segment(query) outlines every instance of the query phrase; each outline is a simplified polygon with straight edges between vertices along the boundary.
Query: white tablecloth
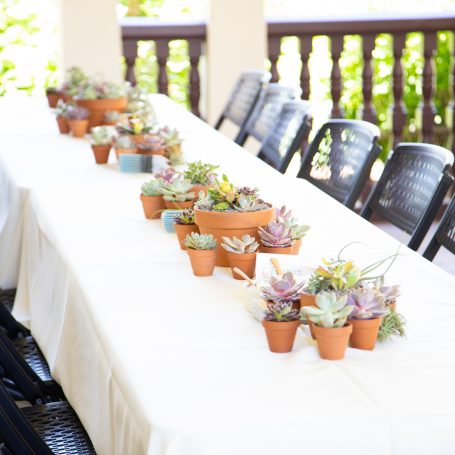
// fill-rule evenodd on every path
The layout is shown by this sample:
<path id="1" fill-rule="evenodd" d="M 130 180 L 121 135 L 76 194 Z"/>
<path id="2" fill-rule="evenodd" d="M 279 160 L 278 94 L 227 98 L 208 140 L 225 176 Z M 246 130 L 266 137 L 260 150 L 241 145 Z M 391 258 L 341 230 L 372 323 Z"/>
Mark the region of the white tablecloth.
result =
<path id="1" fill-rule="evenodd" d="M 31 326 L 32 332 L 100 454 L 164 454 L 168 455 L 345 453 L 392 454 L 455 454 L 455 387 L 455 279 L 405 247 L 388 275 L 389 282 L 403 284 L 398 308 L 407 317 L 408 337 L 380 345 L 372 352 L 349 349 L 343 362 L 321 361 L 313 342 L 299 333 L 292 354 L 270 354 L 262 327 L 245 311 L 244 304 L 249 295 L 241 283 L 232 279 L 227 269 L 217 268 L 212 278 L 194 278 L 186 254 L 178 248 L 175 235 L 165 233 L 160 221 L 144 220 L 138 192 L 147 175 L 120 174 L 115 165 L 95 166 L 88 142 L 56 135 L 56 131 L 32 136 L 2 132 L 0 139 L 0 280 L 14 284 L 17 269 L 19 277 L 15 314 Z M 352 255 L 361 262 L 397 251 L 396 241 L 302 180 L 283 177 L 162 96 L 153 97 L 161 121 L 179 127 L 186 138 L 184 149 L 187 158 L 214 162 L 236 183 L 257 185 L 266 200 L 293 208 L 301 220 L 313 227 L 301 246 L 301 264 L 316 265 L 322 256 L 333 256 L 349 241 L 363 241 L 368 247 L 353 246 Z"/>

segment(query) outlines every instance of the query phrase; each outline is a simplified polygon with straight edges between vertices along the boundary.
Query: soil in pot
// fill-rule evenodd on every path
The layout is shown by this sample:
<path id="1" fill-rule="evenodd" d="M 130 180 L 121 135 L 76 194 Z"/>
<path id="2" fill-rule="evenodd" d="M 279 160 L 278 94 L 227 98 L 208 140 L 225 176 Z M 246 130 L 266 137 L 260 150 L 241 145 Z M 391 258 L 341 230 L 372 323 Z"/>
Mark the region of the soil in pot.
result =
<path id="1" fill-rule="evenodd" d="M 294 255 L 298 255 L 299 254 L 302 242 L 302 239 L 298 239 L 294 241 L 292 254 Z"/>
<path id="2" fill-rule="evenodd" d="M 192 199 L 191 201 L 177 202 L 164 200 L 165 206 L 168 209 L 179 210 L 184 209 L 188 209 L 193 207 L 194 202 Z"/>
<path id="3" fill-rule="evenodd" d="M 271 207 L 270 209 L 253 212 L 212 212 L 195 209 L 195 220 L 201 233 L 210 233 L 215 237 L 218 242 L 216 264 L 217 266 L 228 267 L 229 264 L 226 250 L 219 245 L 223 236 L 230 237 L 235 236 L 239 238 L 247 234 L 254 237 L 259 241 L 258 231 L 258 227 L 266 225 L 275 218 L 275 208 Z"/>
<path id="4" fill-rule="evenodd" d="M 135 148 L 128 149 L 118 148 L 114 148 L 117 159 L 118 161 L 121 154 L 137 154 L 137 149 Z"/>
<path id="5" fill-rule="evenodd" d="M 61 116 L 57 116 L 56 119 L 58 126 L 58 127 L 60 134 L 68 134 L 70 130 L 67 120 L 63 117 Z"/>
<path id="6" fill-rule="evenodd" d="M 195 276 L 204 277 L 213 275 L 214 267 L 215 267 L 216 251 L 215 249 L 209 250 L 201 250 L 187 249 L 188 254 L 190 259 L 193 272 Z"/>
<path id="7" fill-rule="evenodd" d="M 187 225 L 189 224 L 182 224 L 174 223 L 174 227 L 177 235 L 180 247 L 183 251 L 187 249 L 185 245 L 184 246 L 184 241 L 187 235 L 192 233 L 193 232 L 199 232 L 197 225 L 193 224 Z"/>
<path id="8" fill-rule="evenodd" d="M 379 330 L 382 322 L 382 318 L 375 318 L 373 319 L 353 319 L 349 320 L 353 327 L 352 333 L 350 337 L 350 346 L 354 348 L 366 350 L 373 350 L 375 346 L 378 335 Z"/>
<path id="9" fill-rule="evenodd" d="M 88 120 L 67 120 L 71 132 L 74 137 L 79 138 L 83 138 L 86 133 L 88 128 L 89 122 Z"/>
<path id="10" fill-rule="evenodd" d="M 234 279 L 241 280 L 245 280 L 242 276 L 232 270 L 235 268 L 238 268 L 250 278 L 253 278 L 255 270 L 256 262 L 256 253 L 250 253 L 240 254 L 231 252 L 227 252 L 228 259 Z"/>
<path id="11" fill-rule="evenodd" d="M 300 320 L 284 322 L 280 322 L 263 320 L 262 324 L 265 330 L 270 351 L 277 353 L 286 353 L 291 351 L 293 347 L 297 330 L 300 324 Z"/>
<path id="12" fill-rule="evenodd" d="M 107 145 L 93 145 L 91 146 L 94 154 L 95 160 L 97 164 L 105 164 L 108 162 L 109 154 L 111 149 L 111 145 L 109 144 Z"/>
<path id="13" fill-rule="evenodd" d="M 104 120 L 106 112 L 111 111 L 116 111 L 120 113 L 124 112 L 127 104 L 127 100 L 126 96 L 121 98 L 113 99 L 94 99 L 90 100 L 78 99 L 76 100 L 76 104 L 80 106 L 84 107 L 89 110 L 90 114 L 89 116 L 90 128 L 104 124 Z"/>
<path id="14" fill-rule="evenodd" d="M 293 245 L 286 247 L 279 248 L 273 247 L 267 247 L 263 245 L 260 246 L 260 250 L 262 253 L 275 254 L 293 254 Z"/>
<path id="15" fill-rule="evenodd" d="M 164 201 L 162 196 L 146 196 L 141 193 L 140 197 L 143 207 L 144 215 L 146 219 L 159 219 L 161 216 L 161 212 L 165 209 Z"/>
<path id="16" fill-rule="evenodd" d="M 347 346 L 348 346 L 349 338 L 352 332 L 352 325 L 348 322 L 344 327 L 338 328 L 324 328 L 313 324 L 313 331 L 317 341 L 318 349 L 321 358 L 329 360 L 340 360 L 344 358 Z"/>

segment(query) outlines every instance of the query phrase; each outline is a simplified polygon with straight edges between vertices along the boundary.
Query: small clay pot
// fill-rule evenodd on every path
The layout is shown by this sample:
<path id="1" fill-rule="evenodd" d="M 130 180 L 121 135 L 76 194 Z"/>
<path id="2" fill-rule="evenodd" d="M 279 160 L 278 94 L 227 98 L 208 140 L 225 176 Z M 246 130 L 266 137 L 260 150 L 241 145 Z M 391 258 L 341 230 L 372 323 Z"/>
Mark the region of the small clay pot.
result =
<path id="1" fill-rule="evenodd" d="M 292 253 L 294 255 L 298 255 L 299 253 L 302 242 L 302 239 L 297 239 L 294 241 Z"/>
<path id="2" fill-rule="evenodd" d="M 73 102 L 73 96 L 66 93 L 62 93 L 61 97 L 65 103 L 69 103 Z"/>
<path id="3" fill-rule="evenodd" d="M 174 223 L 174 227 L 177 235 L 180 247 L 183 251 L 187 249 L 185 245 L 184 246 L 184 241 L 187 235 L 193 233 L 191 232 L 195 232 L 199 233 L 199 230 L 197 225 L 193 224 L 182 224 Z"/>
<path id="4" fill-rule="evenodd" d="M 301 307 L 308 306 L 312 306 L 316 307 L 316 295 L 304 293 L 300 293 L 300 305 Z M 308 322 L 312 338 L 316 340 L 313 329 L 314 324 L 310 321 L 308 319 Z"/>
<path id="5" fill-rule="evenodd" d="M 46 94 L 49 107 L 52 108 L 56 108 L 58 101 L 59 100 L 61 96 L 60 92 L 56 91 L 48 91 Z"/>
<path id="6" fill-rule="evenodd" d="M 129 135 L 130 139 L 136 144 L 143 142 L 144 142 L 145 138 L 150 135 L 144 134 L 140 134 L 136 135 L 132 134 L 133 135 Z"/>
<path id="7" fill-rule="evenodd" d="M 57 116 L 56 119 L 60 134 L 68 134 L 70 130 L 67 120 L 63 117 L 61 116 Z"/>
<path id="8" fill-rule="evenodd" d="M 338 328 L 326 328 L 320 327 L 313 323 L 313 329 L 317 342 L 319 353 L 321 358 L 329 360 L 340 360 L 344 358 L 347 346 L 348 346 L 349 338 L 352 332 L 352 325 L 348 322 L 344 327 Z"/>
<path id="9" fill-rule="evenodd" d="M 216 249 L 206 250 L 198 250 L 187 248 L 187 250 L 191 263 L 194 275 L 201 277 L 205 277 L 213 275 L 215 265 L 216 255 Z"/>
<path id="10" fill-rule="evenodd" d="M 373 350 L 375 346 L 378 335 L 379 330 L 382 322 L 382 317 L 371 319 L 350 319 L 349 321 L 352 325 L 353 329 L 350 338 L 350 346 L 354 348 L 366 350 Z"/>
<path id="11" fill-rule="evenodd" d="M 168 209 L 178 210 L 183 209 L 189 209 L 193 207 L 194 202 L 193 200 L 181 202 L 177 202 L 164 200 L 165 207 Z"/>
<path id="12" fill-rule="evenodd" d="M 240 254 L 227 251 L 227 255 L 229 263 L 234 279 L 241 280 L 245 280 L 242 276 L 232 270 L 235 268 L 238 268 L 250 278 L 253 278 L 255 270 L 256 262 L 256 253 L 250 253 Z"/>
<path id="13" fill-rule="evenodd" d="M 159 219 L 161 216 L 161 212 L 165 209 L 164 201 L 162 196 L 146 196 L 141 193 L 140 197 L 143 207 L 144 215 L 146 219 Z"/>
<path id="14" fill-rule="evenodd" d="M 281 322 L 263 320 L 262 324 L 265 330 L 270 351 L 277 353 L 286 353 L 292 350 L 297 330 L 300 324 L 300 320 L 293 321 Z"/>
<path id="15" fill-rule="evenodd" d="M 106 164 L 108 161 L 109 155 L 111 148 L 111 144 L 106 144 L 108 145 L 93 145 L 91 146 L 94 154 L 95 160 L 97 164 Z"/>
<path id="16" fill-rule="evenodd" d="M 104 124 L 104 117 L 106 112 L 111 111 L 116 111 L 120 113 L 124 112 L 127 105 L 127 97 L 120 97 L 122 98 L 109 99 L 111 98 L 95 99 L 76 99 L 76 104 L 85 108 L 89 110 L 89 118 L 90 128 Z"/>
<path id="17" fill-rule="evenodd" d="M 137 154 L 137 149 L 135 148 L 128 149 L 118 148 L 114 148 L 117 160 L 119 160 L 119 156 L 122 154 Z"/>
<path id="18" fill-rule="evenodd" d="M 74 137 L 79 138 L 83 138 L 87 131 L 89 124 L 88 118 L 83 120 L 67 120 L 70 130 L 73 136 Z"/>
<path id="19" fill-rule="evenodd" d="M 263 245 L 260 246 L 260 250 L 262 253 L 275 254 L 289 254 L 287 255 L 293 254 L 293 245 L 286 247 L 279 248 L 273 247 L 267 247 Z"/>

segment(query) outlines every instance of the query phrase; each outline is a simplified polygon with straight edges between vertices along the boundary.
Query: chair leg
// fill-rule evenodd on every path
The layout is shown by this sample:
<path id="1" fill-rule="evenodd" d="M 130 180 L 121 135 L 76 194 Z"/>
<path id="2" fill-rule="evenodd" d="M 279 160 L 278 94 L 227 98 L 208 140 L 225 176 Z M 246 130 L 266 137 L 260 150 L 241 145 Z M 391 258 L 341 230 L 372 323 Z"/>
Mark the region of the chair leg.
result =
<path id="1" fill-rule="evenodd" d="M 433 238 L 428 245 L 424 252 L 422 256 L 428 260 L 432 262 L 434 258 L 439 250 L 441 245 L 438 242 L 434 236 Z"/>

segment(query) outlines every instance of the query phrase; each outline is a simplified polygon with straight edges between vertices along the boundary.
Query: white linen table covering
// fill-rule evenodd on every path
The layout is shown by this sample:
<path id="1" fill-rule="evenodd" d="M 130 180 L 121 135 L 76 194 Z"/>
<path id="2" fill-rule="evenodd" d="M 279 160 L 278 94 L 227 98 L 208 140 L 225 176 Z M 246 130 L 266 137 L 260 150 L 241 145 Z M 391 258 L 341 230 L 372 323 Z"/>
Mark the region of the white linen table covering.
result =
<path id="1" fill-rule="evenodd" d="M 175 235 L 166 233 L 160 221 L 145 221 L 138 193 L 146 174 L 120 174 L 114 164 L 96 167 L 87 142 L 51 133 L 36 135 L 0 134 L 0 165 L 3 229 L 0 233 L 0 267 L 16 264 L 20 275 L 14 313 L 29 325 L 69 400 L 77 411 L 99 454 L 164 454 L 168 455 L 345 453 L 372 454 L 455 454 L 455 329 L 455 279 L 405 247 L 388 275 L 388 283 L 402 283 L 402 295 L 397 306 L 407 319 L 408 337 L 380 345 L 372 352 L 349 349 L 343 362 L 321 361 L 314 344 L 299 331 L 292 354 L 270 354 L 262 327 L 245 311 L 244 304 L 250 295 L 241 283 L 232 279 L 228 269 L 216 268 L 213 278 L 194 278 L 186 253 L 179 249 Z M 266 200 L 293 208 L 300 220 L 313 228 L 304 240 L 300 257 L 304 265 L 318 265 L 322 256 L 335 256 L 341 247 L 352 241 L 363 242 L 371 247 L 352 246 L 353 258 L 364 263 L 395 252 L 399 243 L 303 180 L 285 178 L 161 95 L 152 98 L 161 121 L 181 129 L 185 138 L 184 150 L 187 160 L 200 159 L 218 164 L 235 183 L 257 185 Z M 4 248 L 13 231 L 20 259 Z"/>

